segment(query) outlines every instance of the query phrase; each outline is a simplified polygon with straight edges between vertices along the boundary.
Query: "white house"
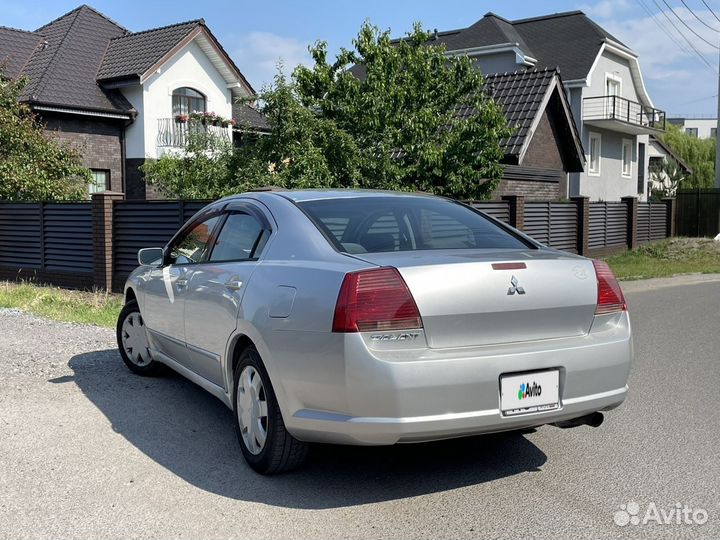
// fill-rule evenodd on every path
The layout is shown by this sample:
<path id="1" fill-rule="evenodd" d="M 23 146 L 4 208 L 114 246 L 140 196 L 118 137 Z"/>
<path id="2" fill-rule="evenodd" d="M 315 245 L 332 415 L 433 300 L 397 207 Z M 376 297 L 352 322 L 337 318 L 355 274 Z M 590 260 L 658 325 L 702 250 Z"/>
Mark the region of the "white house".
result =
<path id="1" fill-rule="evenodd" d="M 77 147 L 94 176 L 90 191 L 112 190 L 125 193 L 128 198 L 145 198 L 148 193 L 139 167 L 147 160 L 183 147 L 187 132 L 186 116 L 194 112 L 211 114 L 201 125 L 221 136 L 232 137 L 231 120 L 245 124 L 262 123 L 262 118 L 247 107 L 236 103 L 237 99 L 254 95 L 253 89 L 202 19 L 138 32 L 131 32 L 89 6 L 83 5 L 32 32 L 0 27 L 0 63 L 11 78 L 25 76 L 30 81 L 22 97 L 43 120 L 49 133 Z"/>

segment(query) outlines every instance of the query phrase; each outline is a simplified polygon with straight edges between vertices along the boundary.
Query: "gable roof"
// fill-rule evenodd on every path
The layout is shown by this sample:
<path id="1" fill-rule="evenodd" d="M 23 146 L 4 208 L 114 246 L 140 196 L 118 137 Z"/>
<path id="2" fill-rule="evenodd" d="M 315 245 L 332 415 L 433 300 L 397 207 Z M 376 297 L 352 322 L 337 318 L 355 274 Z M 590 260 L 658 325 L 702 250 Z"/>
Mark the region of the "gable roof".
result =
<path id="1" fill-rule="evenodd" d="M 12 79 L 17 77 L 21 72 L 38 46 L 42 44 L 43 38 L 40 34 L 17 29 L 0 26 L 0 67 L 4 76 Z"/>
<path id="2" fill-rule="evenodd" d="M 505 161 L 516 164 L 521 164 L 540 119 L 551 103 L 556 103 L 556 111 L 563 121 L 560 121 L 563 138 L 567 143 L 563 153 L 566 161 L 566 168 L 568 172 L 582 171 L 585 163 L 585 155 L 570 107 L 557 70 L 531 70 L 489 75 L 485 79 L 485 90 L 502 109 L 508 125 L 514 129 L 513 135 L 500 141 L 505 154 Z M 463 107 L 459 109 L 460 116 L 468 116 L 474 114 L 474 108 Z"/>
<path id="3" fill-rule="evenodd" d="M 467 28 L 438 34 L 438 41 L 445 44 L 449 51 L 468 49 L 503 44 L 514 44 L 528 57 L 535 60 L 535 68 L 558 68 L 566 80 L 571 80 L 585 78 L 591 70 L 596 57 L 606 40 L 610 40 L 627 49 L 620 41 L 591 20 L 581 11 L 571 11 L 538 17 L 510 21 L 491 12 L 475 23 Z"/>
<path id="4" fill-rule="evenodd" d="M 693 174 L 693 169 L 682 159 L 661 139 L 653 135 L 650 135 L 649 142 L 651 145 L 655 145 L 668 156 L 672 159 L 689 175 Z"/>
<path id="5" fill-rule="evenodd" d="M 82 111 L 91 111 L 129 118 L 136 112 L 115 85 L 106 83 L 121 80 L 142 80 L 143 76 L 157 68 L 190 40 L 197 38 L 198 44 L 224 77 L 233 92 L 254 94 L 254 90 L 201 19 L 139 32 L 131 32 L 88 5 L 82 5 L 32 32 L 28 32 L 0 27 L 0 65 L 10 77 L 26 76 L 29 81 L 20 98 L 36 108 L 50 107 Z"/>
<path id="6" fill-rule="evenodd" d="M 143 74 L 204 21 L 200 19 L 174 24 L 169 26 L 133 33 L 128 33 L 111 39 L 97 73 L 97 80 L 103 80 L 130 77 L 139 77 Z"/>

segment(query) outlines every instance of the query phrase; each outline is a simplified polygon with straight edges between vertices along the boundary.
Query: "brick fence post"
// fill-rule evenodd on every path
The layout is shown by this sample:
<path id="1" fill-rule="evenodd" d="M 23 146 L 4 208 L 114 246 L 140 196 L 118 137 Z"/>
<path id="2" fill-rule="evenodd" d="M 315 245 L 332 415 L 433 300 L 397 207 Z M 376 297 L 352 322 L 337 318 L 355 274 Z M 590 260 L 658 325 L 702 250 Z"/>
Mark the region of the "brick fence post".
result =
<path id="1" fill-rule="evenodd" d="M 91 195 L 93 238 L 94 268 L 94 286 L 99 289 L 112 290 L 113 264 L 113 207 L 114 201 L 123 200 L 124 195 L 120 193 L 105 191 L 107 192 L 96 193 Z"/>
<path id="2" fill-rule="evenodd" d="M 521 231 L 524 230 L 524 215 L 525 203 L 524 196 L 520 195 L 506 195 L 502 196 L 502 200 L 507 201 L 509 206 L 509 216 L 510 220 L 509 224 L 513 227 Z"/>
<path id="3" fill-rule="evenodd" d="M 661 200 L 666 204 L 666 236 L 671 237 L 675 236 L 676 232 L 676 222 L 677 204 L 675 198 L 665 198 Z"/>
<path id="4" fill-rule="evenodd" d="M 577 206 L 577 250 L 579 255 L 587 255 L 589 248 L 589 236 L 590 214 L 590 198 L 585 196 L 578 196 L 570 198 Z"/>
<path id="5" fill-rule="evenodd" d="M 632 250 L 636 249 L 638 245 L 637 230 L 638 198 L 633 196 L 621 197 L 621 199 L 627 206 L 627 243 L 628 249 Z"/>

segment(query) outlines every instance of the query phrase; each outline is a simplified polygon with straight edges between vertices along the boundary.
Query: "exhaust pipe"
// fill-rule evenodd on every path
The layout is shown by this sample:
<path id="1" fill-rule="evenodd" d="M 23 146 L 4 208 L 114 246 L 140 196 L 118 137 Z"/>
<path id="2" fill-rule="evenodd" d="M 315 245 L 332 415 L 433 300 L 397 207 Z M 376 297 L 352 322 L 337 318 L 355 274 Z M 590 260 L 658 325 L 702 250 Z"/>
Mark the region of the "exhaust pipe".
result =
<path id="1" fill-rule="evenodd" d="M 565 429 L 577 427 L 582 425 L 586 425 L 595 428 L 599 427 L 604 422 L 604 415 L 600 412 L 594 412 L 584 416 L 554 423 L 553 425 L 560 428 Z"/>

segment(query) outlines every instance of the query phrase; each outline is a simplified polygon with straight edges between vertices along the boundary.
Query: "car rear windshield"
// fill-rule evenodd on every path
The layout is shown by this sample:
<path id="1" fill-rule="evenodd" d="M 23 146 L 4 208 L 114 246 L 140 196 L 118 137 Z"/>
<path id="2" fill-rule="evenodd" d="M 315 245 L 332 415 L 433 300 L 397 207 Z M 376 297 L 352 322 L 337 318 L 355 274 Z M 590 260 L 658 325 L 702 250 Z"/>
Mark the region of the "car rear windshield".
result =
<path id="1" fill-rule="evenodd" d="M 469 249 L 527 249 L 530 245 L 473 209 L 448 200 L 428 197 L 368 196 L 300 201 L 298 205 L 337 247 L 341 251 L 348 253 L 367 253 L 426 250 Z"/>

